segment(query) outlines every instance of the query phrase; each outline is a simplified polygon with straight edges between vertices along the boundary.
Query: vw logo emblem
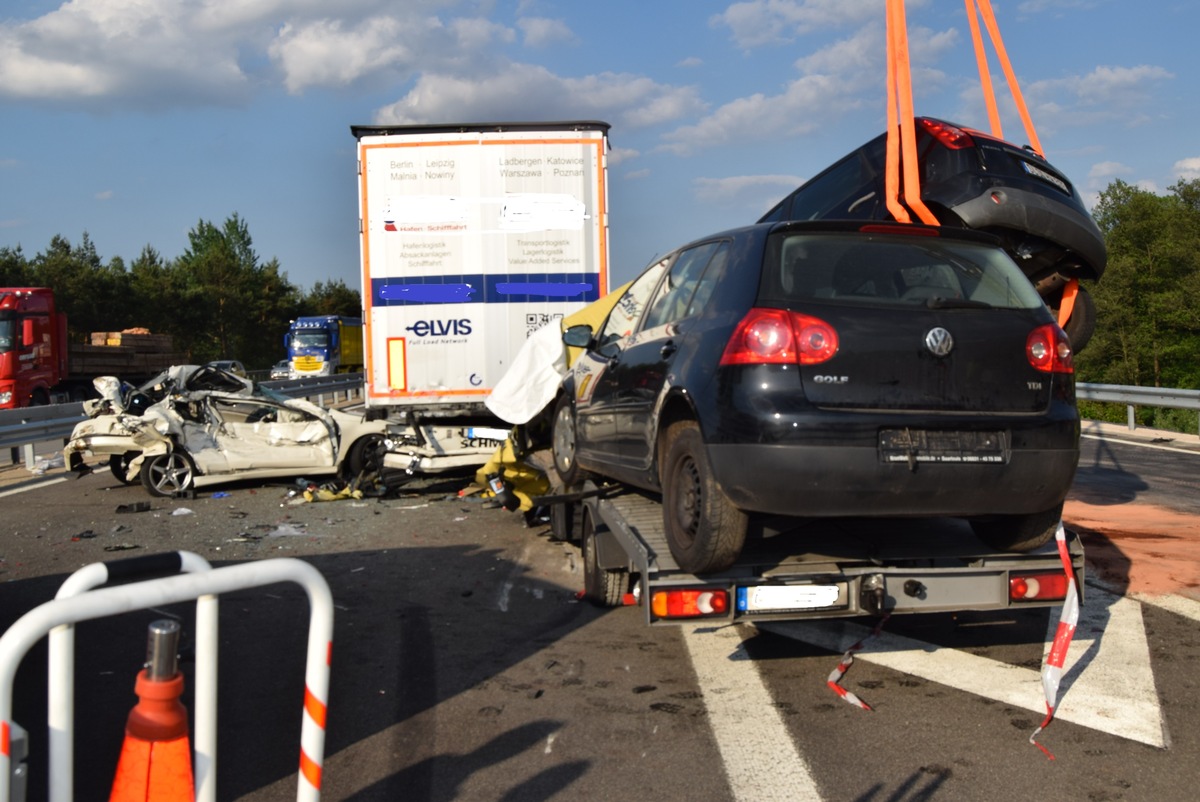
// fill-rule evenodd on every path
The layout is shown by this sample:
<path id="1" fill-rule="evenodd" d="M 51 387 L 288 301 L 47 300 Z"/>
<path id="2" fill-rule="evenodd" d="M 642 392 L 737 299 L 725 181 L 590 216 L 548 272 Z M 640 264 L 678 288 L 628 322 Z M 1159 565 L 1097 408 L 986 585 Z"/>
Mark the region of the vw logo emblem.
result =
<path id="1" fill-rule="evenodd" d="M 943 357 L 950 353 L 954 345 L 953 338 L 949 331 L 941 327 L 935 327 L 928 332 L 925 337 L 925 344 L 929 351 L 936 356 Z"/>

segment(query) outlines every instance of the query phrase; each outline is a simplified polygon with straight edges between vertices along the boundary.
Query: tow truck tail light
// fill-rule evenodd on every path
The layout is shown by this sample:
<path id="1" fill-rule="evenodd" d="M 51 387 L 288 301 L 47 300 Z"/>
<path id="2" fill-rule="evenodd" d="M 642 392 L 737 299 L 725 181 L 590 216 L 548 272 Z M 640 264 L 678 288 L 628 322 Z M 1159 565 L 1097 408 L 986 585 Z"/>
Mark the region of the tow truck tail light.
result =
<path id="1" fill-rule="evenodd" d="M 827 361 L 837 352 L 839 343 L 837 333 L 831 325 L 815 317 L 779 309 L 756 308 L 750 310 L 735 330 L 719 362 L 722 366 L 744 364 L 789 364 L 812 365 Z"/>
<path id="2" fill-rule="evenodd" d="M 1010 600 L 1015 602 L 1057 600 L 1065 599 L 1068 587 L 1068 576 L 1062 572 L 1055 573 L 1019 574 L 1011 575 L 1009 580 L 1010 592 Z"/>
<path id="3" fill-rule="evenodd" d="M 1031 365 L 1040 372 L 1074 374 L 1073 355 L 1068 337 L 1057 324 L 1046 324 L 1032 331 L 1027 338 L 1026 347 L 1026 356 Z"/>
<path id="4" fill-rule="evenodd" d="M 713 616 L 724 616 L 729 609 L 729 595 L 725 589 L 704 588 L 702 589 L 675 589 L 656 591 L 651 596 L 651 608 L 654 616 L 661 619 L 670 618 L 689 618 Z"/>
<path id="5" fill-rule="evenodd" d="M 974 146 L 974 141 L 968 132 L 960 128 L 940 121 L 919 117 L 918 122 L 927 132 L 947 148 L 955 150 L 962 149 Z"/>

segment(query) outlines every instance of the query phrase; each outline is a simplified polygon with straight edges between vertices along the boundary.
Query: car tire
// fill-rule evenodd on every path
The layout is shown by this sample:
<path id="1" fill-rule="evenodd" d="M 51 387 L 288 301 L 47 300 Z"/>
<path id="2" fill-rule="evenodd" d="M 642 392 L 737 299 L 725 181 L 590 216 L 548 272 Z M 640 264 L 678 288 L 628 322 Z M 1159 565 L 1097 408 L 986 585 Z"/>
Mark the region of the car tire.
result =
<path id="1" fill-rule="evenodd" d="M 1022 553 L 1032 551 L 1045 545 L 1054 538 L 1062 515 L 1063 506 L 1061 503 L 1050 509 L 1042 512 L 1024 515 L 1002 515 L 983 518 L 971 519 L 970 524 L 977 538 L 992 550 Z"/>
<path id="2" fill-rule="evenodd" d="M 343 464 L 343 476 L 347 481 L 352 480 L 366 472 L 370 473 L 380 471 L 384 465 L 380 448 L 384 440 L 384 436 L 380 434 L 370 434 L 359 439 L 351 447 Z"/>
<path id="3" fill-rule="evenodd" d="M 1097 313 L 1094 299 L 1082 284 L 1078 289 L 1071 315 L 1063 327 L 1071 343 L 1072 351 L 1076 354 L 1080 353 L 1093 336 L 1097 323 Z M 1061 305 L 1061 296 L 1058 303 Z"/>
<path id="4" fill-rule="evenodd" d="M 562 394 L 556 403 L 552 427 L 552 449 L 553 463 L 555 471 L 564 486 L 569 488 L 581 483 L 589 475 L 579 468 L 577 458 L 577 434 L 575 408 L 573 400 L 569 394 Z"/>
<path id="5" fill-rule="evenodd" d="M 685 421 L 673 424 L 667 431 L 666 458 L 660 469 L 661 483 L 663 490 L 663 513 L 666 538 L 671 553 L 682 570 L 695 574 L 718 572 L 730 567 L 740 555 L 747 536 L 748 516 L 730 502 L 718 485 L 712 472 L 701 433 L 696 423 Z"/>
<path id="6" fill-rule="evenodd" d="M 585 513 L 582 528 L 582 552 L 584 580 L 584 597 L 598 606 L 611 608 L 621 606 L 628 583 L 629 574 L 627 570 L 611 570 L 601 567 L 598 561 L 595 530 L 591 515 Z"/>
<path id="7" fill-rule="evenodd" d="M 151 455 L 144 458 L 140 471 L 140 479 L 146 490 L 152 495 L 162 497 L 169 497 L 193 488 L 196 472 L 193 460 L 186 452 L 180 449 L 176 449 L 168 453 Z"/>
<path id="8" fill-rule="evenodd" d="M 137 480 L 132 480 L 127 477 L 130 462 L 137 456 L 139 452 L 126 452 L 123 454 L 116 454 L 110 455 L 109 462 L 110 470 L 115 479 L 125 485 L 133 485 Z"/>

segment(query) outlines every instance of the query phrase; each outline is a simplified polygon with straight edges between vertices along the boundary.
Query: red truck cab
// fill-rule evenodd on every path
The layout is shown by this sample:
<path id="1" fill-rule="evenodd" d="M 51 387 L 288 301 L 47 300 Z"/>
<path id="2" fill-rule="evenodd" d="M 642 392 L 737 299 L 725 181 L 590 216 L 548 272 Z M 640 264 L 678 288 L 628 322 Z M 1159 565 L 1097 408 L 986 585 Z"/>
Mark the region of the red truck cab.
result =
<path id="1" fill-rule="evenodd" d="M 66 317 L 57 313 L 53 291 L 47 288 L 0 288 L 0 409 L 51 403 L 51 391 L 66 374 Z"/>

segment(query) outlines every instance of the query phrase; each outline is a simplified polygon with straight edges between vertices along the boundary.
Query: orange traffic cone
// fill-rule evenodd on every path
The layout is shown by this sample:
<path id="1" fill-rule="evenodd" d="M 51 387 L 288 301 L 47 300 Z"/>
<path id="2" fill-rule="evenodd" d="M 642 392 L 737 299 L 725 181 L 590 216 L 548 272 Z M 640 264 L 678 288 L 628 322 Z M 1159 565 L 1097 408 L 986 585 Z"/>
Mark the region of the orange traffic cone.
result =
<path id="1" fill-rule="evenodd" d="M 194 785 L 188 730 L 187 712 L 180 700 L 184 686 L 183 674 L 177 670 L 178 622 L 164 620 L 151 623 L 147 667 L 139 672 L 134 688 L 139 700 L 129 714 L 124 741 L 109 802 L 194 802 Z"/>

